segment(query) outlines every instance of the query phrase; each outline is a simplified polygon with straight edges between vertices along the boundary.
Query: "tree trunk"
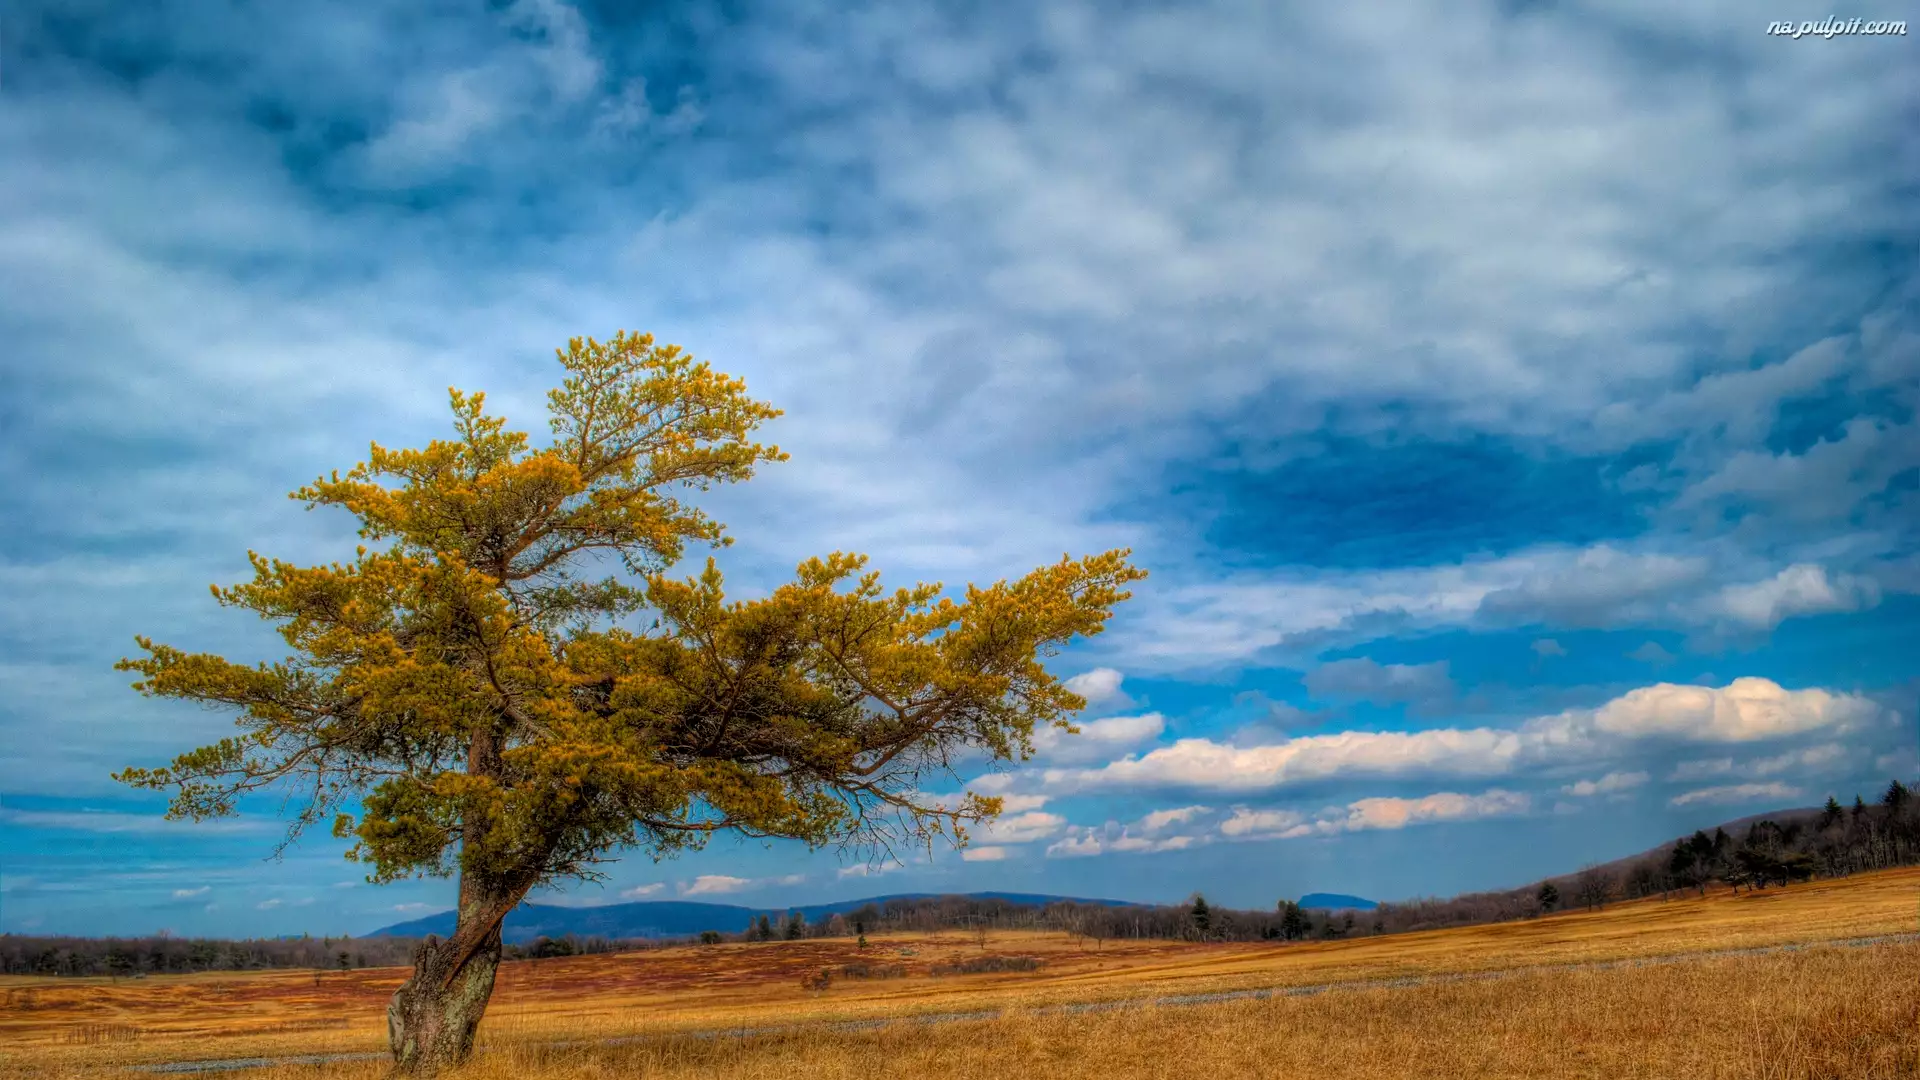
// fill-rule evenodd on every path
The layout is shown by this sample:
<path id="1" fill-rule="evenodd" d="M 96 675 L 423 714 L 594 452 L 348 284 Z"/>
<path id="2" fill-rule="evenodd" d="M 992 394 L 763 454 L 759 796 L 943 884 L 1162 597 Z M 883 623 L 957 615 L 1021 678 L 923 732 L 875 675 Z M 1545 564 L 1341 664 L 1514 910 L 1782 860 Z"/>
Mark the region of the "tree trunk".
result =
<path id="1" fill-rule="evenodd" d="M 517 886 L 461 870 L 455 934 L 443 943 L 430 936 L 415 953 L 413 974 L 392 997 L 388 1010 L 390 1047 L 397 1073 L 428 1076 L 464 1063 L 471 1055 L 477 1031 L 491 995 L 502 953 L 502 923 L 527 892 L 527 882 Z M 467 763 L 470 776 L 497 776 L 501 752 L 496 732 L 483 726 L 472 733 Z M 469 819 L 461 824 L 463 854 L 483 841 L 485 825 Z"/>
<path id="2" fill-rule="evenodd" d="M 390 1047 L 397 1072 L 428 1076 L 465 1062 L 471 1054 L 477 1030 L 489 1001 L 502 952 L 500 918 L 487 911 L 477 912 L 477 919 L 466 918 L 469 909 L 463 904 L 461 921 L 453 937 L 442 943 L 431 937 L 416 951 L 414 973 L 393 996 L 388 1009 Z"/>

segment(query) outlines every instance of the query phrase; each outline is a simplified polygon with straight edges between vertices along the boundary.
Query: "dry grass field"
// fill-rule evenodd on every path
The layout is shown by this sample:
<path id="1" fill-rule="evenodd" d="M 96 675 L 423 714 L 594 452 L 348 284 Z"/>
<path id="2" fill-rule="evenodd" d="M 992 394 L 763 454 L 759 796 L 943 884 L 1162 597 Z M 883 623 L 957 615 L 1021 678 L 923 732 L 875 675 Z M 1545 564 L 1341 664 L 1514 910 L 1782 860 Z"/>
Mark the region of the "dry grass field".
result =
<path id="1" fill-rule="evenodd" d="M 1165 942 L 1109 942 L 1102 948 L 1061 935 L 993 933 L 984 947 L 969 934 L 876 936 L 865 951 L 843 940 L 702 947 L 506 964 L 472 1077 L 523 1080 L 569 1077 L 937 1077 L 1036 1075 L 1069 1077 L 1376 1076 L 1920 1076 L 1920 942 L 1706 958 L 1680 963 L 1564 970 L 1563 965 L 1910 933 L 1920 929 L 1920 870 L 1909 869 L 1733 896 L 1645 901 L 1517 924 L 1308 944 L 1189 945 Z M 0 1069 L 11 1075 L 55 1076 L 138 1062 L 383 1049 L 385 1000 L 403 971 L 322 974 L 286 972 L 108 980 L 0 979 Z M 1510 976 L 1183 1007 L 1129 1007 L 1099 1012 L 1034 1011 L 1052 1005 L 1267 987 L 1304 986 L 1505 971 Z M 816 1022 L 979 1010 L 1002 1012 L 993 1019 L 846 1031 Z M 933 967 L 983 955 L 1038 957 L 1037 971 L 935 976 Z M 824 992 L 802 988 L 805 975 L 854 963 L 903 967 L 900 977 L 837 980 Z M 347 1080 L 380 1075 L 378 1063 L 335 1063 L 246 1074 Z M 672 1037 L 720 1028 L 786 1029 L 746 1038 Z M 605 1039 L 651 1036 L 622 1046 Z"/>

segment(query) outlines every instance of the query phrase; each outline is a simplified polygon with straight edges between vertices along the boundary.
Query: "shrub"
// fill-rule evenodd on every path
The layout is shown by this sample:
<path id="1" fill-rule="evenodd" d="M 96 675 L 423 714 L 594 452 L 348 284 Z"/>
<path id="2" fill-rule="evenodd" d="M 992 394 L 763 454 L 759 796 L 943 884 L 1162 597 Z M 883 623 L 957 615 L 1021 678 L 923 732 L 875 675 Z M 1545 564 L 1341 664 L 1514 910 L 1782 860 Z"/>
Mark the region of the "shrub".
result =
<path id="1" fill-rule="evenodd" d="M 931 970 L 933 975 L 960 975 L 1005 972 L 1028 972 L 1037 970 L 1043 962 L 1034 956 L 1005 956 L 993 955 L 962 960 L 954 963 L 934 966 Z"/>
<path id="2" fill-rule="evenodd" d="M 844 965 L 840 970 L 841 976 L 846 978 L 869 979 L 900 978 L 908 974 L 903 964 L 887 964 L 860 962 Z"/>

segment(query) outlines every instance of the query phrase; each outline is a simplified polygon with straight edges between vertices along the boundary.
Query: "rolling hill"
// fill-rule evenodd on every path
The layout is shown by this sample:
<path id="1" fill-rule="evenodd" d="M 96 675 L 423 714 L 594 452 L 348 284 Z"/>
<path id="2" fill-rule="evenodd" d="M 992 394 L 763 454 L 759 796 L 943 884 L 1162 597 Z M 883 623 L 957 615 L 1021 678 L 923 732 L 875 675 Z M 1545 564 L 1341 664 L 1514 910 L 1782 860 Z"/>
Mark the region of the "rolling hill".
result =
<path id="1" fill-rule="evenodd" d="M 780 921 L 796 910 L 811 922 L 825 915 L 849 913 L 869 904 L 882 905 L 891 899 L 923 899 L 939 894 L 893 894 L 790 908 L 758 908 L 686 901 L 647 901 L 582 907 L 524 903 L 507 916 L 502 934 L 507 943 L 526 943 L 540 937 L 669 938 L 692 936 L 708 929 L 730 934 L 746 930 L 761 913 Z M 431 934 L 446 937 L 454 931 L 454 912 L 450 910 L 380 928 L 361 937 L 423 937 Z M 1019 905 L 1036 905 L 1065 901 L 1121 907 L 1137 905 L 1124 901 L 1006 892 L 965 893 L 973 899 L 996 899 Z"/>
<path id="2" fill-rule="evenodd" d="M 1375 909 L 1379 905 L 1374 901 L 1345 894 L 1311 893 L 1301 897 L 1298 902 L 1302 908 L 1312 910 L 1352 910 L 1365 911 Z"/>

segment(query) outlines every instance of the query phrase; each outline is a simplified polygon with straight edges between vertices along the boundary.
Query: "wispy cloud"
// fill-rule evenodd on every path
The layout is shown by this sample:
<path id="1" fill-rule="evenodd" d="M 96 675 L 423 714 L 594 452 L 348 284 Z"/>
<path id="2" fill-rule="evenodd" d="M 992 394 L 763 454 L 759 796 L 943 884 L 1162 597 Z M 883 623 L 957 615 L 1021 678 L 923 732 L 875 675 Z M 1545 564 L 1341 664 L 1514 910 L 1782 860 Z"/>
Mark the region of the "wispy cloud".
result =
<path id="1" fill-rule="evenodd" d="M 1788 800 L 1801 798 L 1802 789 L 1776 781 L 1763 783 L 1748 783 L 1712 787 L 1694 790 L 1674 796 L 1669 802 L 1674 806 L 1685 806 L 1695 804 L 1731 804 L 1763 800 Z"/>
<path id="2" fill-rule="evenodd" d="M 1219 827 L 1222 835 L 1236 839 L 1289 839 L 1373 830 L 1397 830 L 1410 825 L 1466 821 L 1522 815 L 1532 810 L 1532 798 L 1524 793 L 1493 789 L 1477 795 L 1442 792 L 1416 798 L 1372 797 L 1353 801 L 1342 808 L 1331 809 L 1312 816 L 1284 812 L 1239 810 Z"/>
<path id="3" fill-rule="evenodd" d="M 217 819 L 201 822 L 169 821 L 157 813 L 142 814 L 111 811 L 55 811 L 0 808 L 0 820 L 16 827 L 87 833 L 149 835 L 221 834 L 230 835 L 264 834 L 284 827 L 273 822 L 254 819 Z"/>
<path id="4" fill-rule="evenodd" d="M 1579 797 L 1588 797 L 1601 794 L 1613 794 L 1627 791 L 1645 784 L 1650 780 L 1650 775 L 1643 771 L 1628 772 L 1610 772 L 1595 780 L 1582 780 L 1564 786 L 1560 789 L 1563 794 Z"/>

